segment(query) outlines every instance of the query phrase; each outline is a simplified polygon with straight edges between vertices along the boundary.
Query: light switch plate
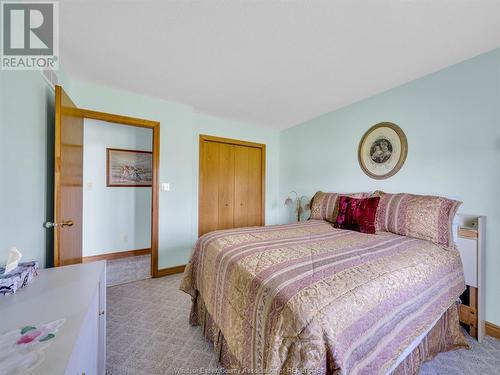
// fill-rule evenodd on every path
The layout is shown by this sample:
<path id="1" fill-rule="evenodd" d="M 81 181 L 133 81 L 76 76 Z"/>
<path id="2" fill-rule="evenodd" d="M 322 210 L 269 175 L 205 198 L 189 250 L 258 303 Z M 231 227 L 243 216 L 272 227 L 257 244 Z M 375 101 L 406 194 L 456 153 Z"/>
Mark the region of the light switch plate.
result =
<path id="1" fill-rule="evenodd" d="M 161 186 L 161 190 L 166 192 L 169 191 L 170 191 L 170 184 L 168 183 L 162 183 Z"/>

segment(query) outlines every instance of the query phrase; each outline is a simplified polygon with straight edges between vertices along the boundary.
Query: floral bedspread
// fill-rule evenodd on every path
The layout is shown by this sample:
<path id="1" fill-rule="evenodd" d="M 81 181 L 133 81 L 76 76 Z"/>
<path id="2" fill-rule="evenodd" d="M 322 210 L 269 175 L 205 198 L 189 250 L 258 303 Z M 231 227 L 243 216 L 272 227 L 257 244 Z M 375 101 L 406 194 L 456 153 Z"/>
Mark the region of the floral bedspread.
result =
<path id="1" fill-rule="evenodd" d="M 382 374 L 387 372 L 411 343 L 422 334 L 454 303 L 465 288 L 463 273 L 458 251 L 446 249 L 427 241 L 387 233 L 374 235 L 336 229 L 328 222 L 317 220 L 311 220 L 305 223 L 263 227 L 241 228 L 208 233 L 199 239 L 183 277 L 181 289 L 190 294 L 202 298 L 211 317 L 223 334 L 229 349 L 244 370 L 276 374 L 281 372 L 364 374 Z"/>

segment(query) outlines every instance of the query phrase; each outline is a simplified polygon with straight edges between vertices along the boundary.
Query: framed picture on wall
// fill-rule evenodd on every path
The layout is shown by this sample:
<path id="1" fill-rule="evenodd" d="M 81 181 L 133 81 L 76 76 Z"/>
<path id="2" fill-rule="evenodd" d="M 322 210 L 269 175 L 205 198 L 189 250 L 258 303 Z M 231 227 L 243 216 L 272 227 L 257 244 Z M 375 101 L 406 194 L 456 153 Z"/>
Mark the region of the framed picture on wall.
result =
<path id="1" fill-rule="evenodd" d="M 358 152 L 358 157 L 359 163 L 363 171 L 370 177 L 376 179 L 386 179 L 396 174 L 401 168 L 405 162 L 408 150 L 408 144 L 406 136 L 402 129 L 394 123 L 386 122 L 382 122 L 371 127 L 363 136 L 359 145 Z"/>
<path id="2" fill-rule="evenodd" d="M 152 152 L 146 151 L 107 148 L 107 187 L 148 187 L 152 186 L 152 178 L 153 174 L 152 167 Z"/>

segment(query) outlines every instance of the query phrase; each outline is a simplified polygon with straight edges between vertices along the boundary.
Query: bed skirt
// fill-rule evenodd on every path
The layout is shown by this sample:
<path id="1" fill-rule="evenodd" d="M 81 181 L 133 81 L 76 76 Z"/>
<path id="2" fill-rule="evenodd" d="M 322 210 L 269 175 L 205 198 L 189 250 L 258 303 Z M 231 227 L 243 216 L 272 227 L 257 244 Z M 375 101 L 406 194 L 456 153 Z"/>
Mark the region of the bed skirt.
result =
<path id="1" fill-rule="evenodd" d="M 394 370 L 392 374 L 401 375 L 415 375 L 419 373 L 420 368 L 423 363 L 432 359 L 439 353 L 464 348 L 470 348 L 463 334 L 460 329 L 458 308 L 458 304 L 453 304 L 441 317 L 420 343 Z M 228 370 L 235 370 L 242 373 L 245 370 L 239 363 L 229 350 L 228 346 L 222 333 L 207 311 L 202 298 L 198 295 L 193 301 L 190 316 L 190 324 L 201 326 L 204 337 L 213 343 L 215 354 L 223 367 Z M 340 369 L 333 372 L 333 375 L 341 374 Z"/>

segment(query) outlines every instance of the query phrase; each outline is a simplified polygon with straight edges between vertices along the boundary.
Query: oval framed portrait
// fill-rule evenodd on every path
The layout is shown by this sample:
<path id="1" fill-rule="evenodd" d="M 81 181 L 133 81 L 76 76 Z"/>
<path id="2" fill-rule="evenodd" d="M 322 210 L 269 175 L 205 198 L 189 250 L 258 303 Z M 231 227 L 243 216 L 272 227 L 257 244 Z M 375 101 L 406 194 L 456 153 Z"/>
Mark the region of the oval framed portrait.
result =
<path id="1" fill-rule="evenodd" d="M 408 149 L 407 139 L 402 129 L 394 123 L 386 122 L 382 122 L 371 127 L 363 136 L 360 142 L 358 150 L 358 160 L 363 171 L 370 177 L 376 179 L 385 179 L 390 177 L 397 173 L 401 168 L 406 160 Z"/>

